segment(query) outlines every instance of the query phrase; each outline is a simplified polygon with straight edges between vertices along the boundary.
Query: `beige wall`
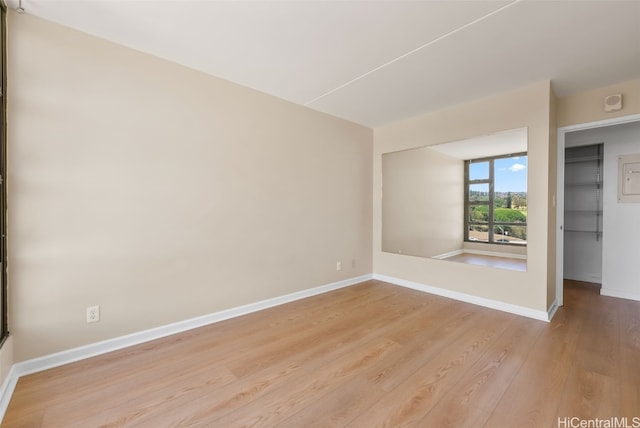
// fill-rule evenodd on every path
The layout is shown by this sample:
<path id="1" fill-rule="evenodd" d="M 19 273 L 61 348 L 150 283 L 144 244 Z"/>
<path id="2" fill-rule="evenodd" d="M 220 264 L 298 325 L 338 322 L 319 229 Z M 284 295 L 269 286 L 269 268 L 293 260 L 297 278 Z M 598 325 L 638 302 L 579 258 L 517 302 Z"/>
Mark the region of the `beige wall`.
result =
<path id="1" fill-rule="evenodd" d="M 558 170 L 557 166 L 558 158 L 557 133 L 557 99 L 551 87 L 549 93 L 550 100 L 549 123 L 549 149 L 548 153 L 549 157 L 548 163 L 549 167 L 548 178 L 549 176 L 547 202 L 549 207 L 548 214 L 548 232 L 547 255 L 547 307 L 550 308 L 556 298 L 556 275 L 557 221 L 557 176 Z"/>
<path id="2" fill-rule="evenodd" d="M 382 251 L 425 257 L 431 257 L 462 249 L 464 225 L 464 161 L 437 152 L 427 147 L 384 154 L 382 162 L 383 188 L 382 211 Z"/>
<path id="3" fill-rule="evenodd" d="M 547 82 L 371 130 L 34 18 L 9 12 L 9 110 L 10 274 L 9 307 L 12 336 L 0 351 L 0 376 L 4 377 L 13 362 L 372 272 L 378 273 L 544 311 L 555 300 L 555 127 L 640 113 L 640 79 L 557 99 L 557 104 Z M 529 138 L 529 223 L 528 272 L 504 271 L 381 252 L 381 154 L 528 126 Z M 619 113 L 602 112 L 603 96 L 623 92 L 625 106 Z M 84 321 L 86 305 L 101 305 L 102 321 L 88 325 Z M 336 273 L 335 266 L 340 259 L 345 269 Z"/>
<path id="4" fill-rule="evenodd" d="M 523 255 L 526 259 L 527 250 L 526 246 L 511 245 L 495 244 L 484 243 L 465 241 L 462 246 L 464 250 L 479 251 L 485 251 L 507 255 L 517 256 L 517 258 L 521 258 Z"/>
<path id="5" fill-rule="evenodd" d="M 547 286 L 549 218 L 549 207 L 550 109 L 550 82 L 545 81 L 514 91 L 425 115 L 374 130 L 374 256 L 374 272 L 380 274 L 538 310 L 547 310 L 548 290 Z M 381 252 L 381 194 L 382 188 L 381 159 L 383 153 L 475 137 L 500 131 L 528 127 L 529 156 L 528 187 L 528 227 L 527 272 L 517 272 L 388 253 Z"/>
<path id="6" fill-rule="evenodd" d="M 9 13 L 9 151 L 10 321 L 16 360 L 22 360 L 361 275 L 371 273 L 372 163 L 372 130 L 364 128 L 36 18 Z M 101 305 L 101 322 L 85 324 L 85 307 Z M 343 271 L 336 272 L 336 261 L 343 261 Z"/>
<path id="7" fill-rule="evenodd" d="M 574 95 L 558 98 L 557 103 L 557 126 L 561 127 L 591 122 L 625 116 L 640 114 L 640 79 L 636 79 L 628 82 L 622 82 L 617 84 L 582 92 Z M 623 96 L 623 108 L 616 112 L 604 112 L 604 98 L 608 95 L 616 94 L 620 92 Z"/>

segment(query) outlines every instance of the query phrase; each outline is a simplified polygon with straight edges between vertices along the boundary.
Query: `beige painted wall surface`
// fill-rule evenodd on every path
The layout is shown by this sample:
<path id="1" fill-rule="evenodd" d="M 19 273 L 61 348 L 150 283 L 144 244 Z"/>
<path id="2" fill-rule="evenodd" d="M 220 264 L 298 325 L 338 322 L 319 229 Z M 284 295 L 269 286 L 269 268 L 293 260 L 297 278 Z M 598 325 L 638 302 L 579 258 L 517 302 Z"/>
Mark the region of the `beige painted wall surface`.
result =
<path id="1" fill-rule="evenodd" d="M 16 361 L 22 360 L 353 277 L 371 272 L 372 188 L 372 130 L 364 128 L 27 15 L 9 14 L 9 150 L 10 318 Z M 85 307 L 92 305 L 101 306 L 101 322 L 85 324 Z M 343 262 L 343 271 L 335 271 L 338 260 Z"/>
<path id="2" fill-rule="evenodd" d="M 382 161 L 383 188 L 382 213 L 383 230 L 382 235 L 382 247 L 384 251 L 424 257 L 431 257 L 462 249 L 464 225 L 464 161 L 437 152 L 427 147 L 414 149 L 385 154 Z M 434 209 L 434 204 L 438 204 L 439 209 Z"/>
<path id="3" fill-rule="evenodd" d="M 562 127 L 631 115 L 640 114 L 640 79 L 629 81 L 616 84 L 579 93 L 574 95 L 558 98 L 557 103 L 557 126 Z M 615 112 L 604 112 L 604 100 L 605 96 L 621 93 L 623 97 L 623 108 Z"/>
<path id="4" fill-rule="evenodd" d="M 374 272 L 380 274 L 538 310 L 547 311 L 547 254 L 549 203 L 548 192 L 549 186 L 550 82 L 545 81 L 514 91 L 451 108 L 376 129 L 374 133 L 374 254 Z M 381 193 L 382 187 L 381 158 L 384 153 L 416 147 L 460 140 L 528 126 L 529 161 L 528 182 L 528 227 L 527 272 L 517 272 L 381 252 Z"/>
<path id="5" fill-rule="evenodd" d="M 557 226 L 557 214 L 556 210 L 557 198 L 558 151 L 557 138 L 557 99 L 551 87 L 549 93 L 550 105 L 549 120 L 550 124 L 549 129 L 549 159 L 548 163 L 549 167 L 548 178 L 549 176 L 548 188 L 547 203 L 550 208 L 548 212 L 548 234 L 547 257 L 547 308 L 551 307 L 556 299 L 556 270 Z"/>
<path id="6" fill-rule="evenodd" d="M 485 251 L 503 254 L 508 255 L 519 256 L 516 258 L 521 258 L 523 255 L 526 259 L 527 250 L 526 246 L 511 245 L 493 244 L 485 243 L 471 242 L 465 241 L 462 246 L 464 250 L 479 251 Z"/>

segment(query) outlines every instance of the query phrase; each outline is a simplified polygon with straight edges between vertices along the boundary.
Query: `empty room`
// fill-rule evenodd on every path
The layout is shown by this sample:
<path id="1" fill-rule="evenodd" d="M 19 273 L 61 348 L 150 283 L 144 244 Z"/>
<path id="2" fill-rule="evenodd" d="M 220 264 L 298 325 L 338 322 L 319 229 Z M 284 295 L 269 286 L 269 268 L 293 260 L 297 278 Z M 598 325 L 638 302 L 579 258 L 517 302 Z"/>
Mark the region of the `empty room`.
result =
<path id="1" fill-rule="evenodd" d="M 640 0 L 542 1 L 532 0 L 422 1 L 1 0 L 0 239 L 0 419 L 2 427 L 551 427 L 640 427 L 640 283 L 637 275 L 640 207 Z"/>

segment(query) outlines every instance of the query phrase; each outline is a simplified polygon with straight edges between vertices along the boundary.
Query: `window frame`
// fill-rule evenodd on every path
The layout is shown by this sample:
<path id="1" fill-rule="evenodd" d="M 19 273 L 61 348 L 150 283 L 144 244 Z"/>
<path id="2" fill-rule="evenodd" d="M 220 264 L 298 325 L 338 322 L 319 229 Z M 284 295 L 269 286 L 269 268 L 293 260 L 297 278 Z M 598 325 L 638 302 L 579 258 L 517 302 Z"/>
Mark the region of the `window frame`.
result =
<path id="1" fill-rule="evenodd" d="M 495 177 L 494 168 L 496 160 L 517 157 L 528 157 L 528 152 L 515 153 L 488 157 L 464 160 L 464 242 L 499 245 L 507 245 L 521 247 L 526 247 L 528 242 L 521 243 L 511 242 L 496 242 L 494 238 L 494 232 L 495 226 L 521 226 L 528 227 L 528 221 L 524 222 L 497 222 L 494 218 L 495 192 L 494 188 L 495 182 Z M 469 174 L 470 164 L 480 162 L 489 162 L 489 174 L 488 178 L 478 179 L 471 180 Z M 488 201 L 470 201 L 470 186 L 477 184 L 488 184 L 489 190 Z M 488 222 L 474 222 L 470 221 L 469 211 L 472 206 L 488 206 Z M 470 226 L 488 226 L 488 241 L 470 240 L 469 235 Z M 528 185 L 527 187 L 527 202 L 528 200 Z"/>
<path id="2" fill-rule="evenodd" d="M 0 225 L 0 337 L 0 347 L 2 346 L 9 335 L 7 301 L 7 197 L 6 175 L 7 165 L 7 99 L 6 95 L 7 89 L 7 57 L 6 53 L 7 29 L 7 9 L 4 2 L 0 2 L 0 75 L 0 104 L 1 108 L 0 115 Z"/>

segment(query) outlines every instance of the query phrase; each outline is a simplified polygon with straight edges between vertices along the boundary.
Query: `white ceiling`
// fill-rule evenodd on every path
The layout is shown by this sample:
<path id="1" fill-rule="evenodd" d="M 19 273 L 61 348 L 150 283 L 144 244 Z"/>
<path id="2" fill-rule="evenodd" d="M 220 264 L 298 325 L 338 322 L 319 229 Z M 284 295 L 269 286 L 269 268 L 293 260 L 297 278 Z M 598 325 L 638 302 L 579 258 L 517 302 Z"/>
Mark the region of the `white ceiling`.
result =
<path id="1" fill-rule="evenodd" d="M 640 77 L 640 0 L 615 1 L 609 0 L 424 1 L 302 1 L 124 0 L 21 0 L 26 12 L 129 47 L 161 57 L 236 83 L 370 127 L 376 127 L 431 111 L 550 79 L 557 95 L 561 96 Z M 19 0 L 8 0 L 9 6 L 15 8 Z"/>
<path id="2" fill-rule="evenodd" d="M 502 155 L 523 153 L 528 151 L 528 128 L 520 128 L 477 137 L 469 139 L 428 146 L 428 148 L 457 159 L 468 160 Z"/>

